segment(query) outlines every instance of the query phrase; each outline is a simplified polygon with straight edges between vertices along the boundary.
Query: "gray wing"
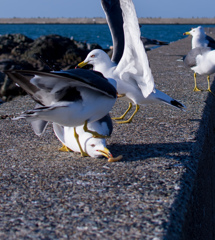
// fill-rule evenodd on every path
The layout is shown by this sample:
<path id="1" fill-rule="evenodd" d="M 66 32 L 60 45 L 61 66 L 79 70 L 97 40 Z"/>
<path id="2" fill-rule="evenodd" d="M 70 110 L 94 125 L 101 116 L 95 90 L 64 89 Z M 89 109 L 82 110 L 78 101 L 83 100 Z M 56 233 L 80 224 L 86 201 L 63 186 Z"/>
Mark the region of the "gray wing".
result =
<path id="1" fill-rule="evenodd" d="M 65 71 L 57 71 L 51 72 L 51 73 L 60 77 L 65 77 L 67 82 L 68 81 L 73 83 L 71 84 L 78 84 L 78 85 L 92 89 L 96 91 L 99 91 L 106 95 L 107 95 L 112 98 L 116 98 L 116 90 L 114 86 L 108 82 L 108 80 L 99 72 L 91 70 L 82 69 L 78 68 L 80 69 L 72 69 Z"/>
<path id="2" fill-rule="evenodd" d="M 46 72 L 18 70 L 4 71 L 8 76 L 21 87 L 38 103 L 45 106 L 49 105 L 53 102 L 62 101 L 74 101 L 81 100 L 81 95 L 77 88 L 78 87 L 83 87 L 91 89 L 101 93 L 110 97 L 111 98 L 116 98 L 116 89 L 109 83 L 107 79 L 100 74 L 96 72 L 83 69 L 73 69 L 66 71 L 50 72 Z"/>
<path id="3" fill-rule="evenodd" d="M 31 124 L 32 127 L 35 133 L 35 134 L 39 136 L 43 134 L 48 124 L 48 122 L 43 120 L 35 120 L 37 121 L 32 121 Z"/>
<path id="4" fill-rule="evenodd" d="M 95 131 L 96 128 L 96 132 L 102 135 L 107 136 L 111 136 L 113 129 L 113 125 L 112 120 L 109 114 L 107 114 L 107 115 L 100 119 L 96 121 L 88 123 L 88 126 L 89 130 Z"/>
<path id="5" fill-rule="evenodd" d="M 122 56 L 124 49 L 124 37 L 123 22 L 122 11 L 120 5 L 120 1 L 118 0 L 101 0 L 101 3 L 106 16 L 107 22 L 112 36 L 113 46 L 113 50 L 112 61 L 115 61 L 113 62 L 118 63 L 120 60 Z"/>
<path id="6" fill-rule="evenodd" d="M 43 120 L 35 120 L 37 121 L 32 121 L 31 124 L 32 127 L 35 133 L 35 134 L 39 136 L 43 134 L 48 124 L 48 122 Z M 36 104 L 35 108 L 38 108 L 42 106 L 40 104 Z"/>
<path id="7" fill-rule="evenodd" d="M 190 68 L 196 66 L 196 58 L 198 55 L 202 55 L 207 52 L 211 51 L 211 48 L 207 47 L 198 47 L 196 48 L 195 48 L 188 52 L 188 53 L 183 59 L 185 66 Z"/>
<path id="8" fill-rule="evenodd" d="M 106 132 L 104 133 L 100 133 L 103 134 L 107 136 L 110 136 L 112 133 L 113 129 L 113 125 L 112 120 L 109 114 L 107 114 L 107 115 L 102 118 L 103 119 L 98 120 L 99 124 L 104 125 L 102 124 L 106 124 L 107 128 L 106 126 Z"/>

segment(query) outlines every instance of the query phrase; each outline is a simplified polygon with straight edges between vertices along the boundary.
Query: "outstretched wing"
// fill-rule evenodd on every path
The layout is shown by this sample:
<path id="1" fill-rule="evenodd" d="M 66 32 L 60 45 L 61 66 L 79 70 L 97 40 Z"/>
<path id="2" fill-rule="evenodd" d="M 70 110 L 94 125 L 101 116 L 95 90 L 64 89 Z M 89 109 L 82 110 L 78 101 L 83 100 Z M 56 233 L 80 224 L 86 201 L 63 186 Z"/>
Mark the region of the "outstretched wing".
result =
<path id="1" fill-rule="evenodd" d="M 116 90 L 114 86 L 99 72 L 91 70 L 82 69 L 78 68 L 80 69 L 72 69 L 65 71 L 55 71 L 51 73 L 58 76 L 61 78 L 63 78 L 75 85 L 80 86 L 78 85 L 92 89 L 96 91 L 99 91 L 104 94 L 112 98 L 116 98 Z"/>
<path id="2" fill-rule="evenodd" d="M 109 83 L 107 79 L 103 77 L 100 73 L 83 69 L 72 69 L 67 71 L 47 72 L 32 71 L 24 70 L 18 70 L 4 71 L 8 76 L 21 87 L 37 102 L 42 105 L 46 106 L 58 101 L 74 101 L 80 99 L 80 93 L 77 89 L 77 87 L 82 87 L 89 88 L 108 96 L 112 98 L 116 98 L 116 89 Z"/>
<path id="3" fill-rule="evenodd" d="M 154 81 L 149 64 L 148 58 L 145 50 L 141 40 L 141 35 L 138 20 L 133 2 L 130 0 L 120 0 L 120 5 L 123 13 L 124 29 L 125 45 L 123 55 L 115 71 L 119 74 L 121 79 L 128 82 L 133 82 L 138 85 L 141 90 L 144 97 L 147 97 L 154 89 Z"/>
<path id="4" fill-rule="evenodd" d="M 124 39 L 123 22 L 122 11 L 121 9 L 119 0 L 101 0 L 101 3 L 106 16 L 107 22 L 111 33 L 113 44 L 113 51 L 112 58 L 111 60 L 116 63 L 118 63 L 120 60 L 123 54 L 124 48 Z"/>

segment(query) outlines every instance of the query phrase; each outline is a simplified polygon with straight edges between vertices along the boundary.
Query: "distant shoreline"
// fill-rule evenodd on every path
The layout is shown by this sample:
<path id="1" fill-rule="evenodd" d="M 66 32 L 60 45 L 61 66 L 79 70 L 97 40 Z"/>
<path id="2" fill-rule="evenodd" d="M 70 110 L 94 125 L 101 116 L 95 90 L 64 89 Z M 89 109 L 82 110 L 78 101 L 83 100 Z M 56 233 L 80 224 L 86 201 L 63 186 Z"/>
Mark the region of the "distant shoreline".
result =
<path id="1" fill-rule="evenodd" d="M 106 19 L 104 18 L 0 18 L 0 24 L 107 24 Z M 139 18 L 139 23 L 142 24 L 197 24 L 201 25 L 206 24 L 215 24 L 215 18 Z"/>

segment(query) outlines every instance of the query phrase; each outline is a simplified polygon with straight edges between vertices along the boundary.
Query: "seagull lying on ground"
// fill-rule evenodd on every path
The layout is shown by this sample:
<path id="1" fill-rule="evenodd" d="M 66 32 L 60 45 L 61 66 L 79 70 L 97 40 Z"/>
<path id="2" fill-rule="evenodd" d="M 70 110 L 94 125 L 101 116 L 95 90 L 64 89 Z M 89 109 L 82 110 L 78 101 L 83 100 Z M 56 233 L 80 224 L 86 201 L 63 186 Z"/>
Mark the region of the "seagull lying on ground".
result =
<path id="1" fill-rule="evenodd" d="M 87 124 L 98 120 L 107 115 L 112 108 L 116 100 L 116 96 L 115 81 L 112 79 L 105 79 L 102 74 L 92 71 L 81 69 L 72 69 L 65 71 L 42 72 L 36 71 L 18 70 L 4 71 L 9 77 L 11 79 L 21 87 L 38 103 L 43 106 L 24 112 L 18 117 L 16 119 L 24 118 L 31 123 L 36 132 L 43 132 L 48 122 L 52 122 L 65 127 L 76 127 L 84 124 L 84 129 L 89 132 L 98 137 L 105 137 L 91 131 L 87 128 Z M 81 149 L 80 149 L 83 156 L 85 152 Z M 77 142 L 79 142 L 77 135 L 76 137 Z"/>
<path id="2" fill-rule="evenodd" d="M 136 105 L 136 109 L 129 119 L 124 121 L 120 121 L 117 123 L 130 123 L 139 109 L 139 105 L 142 105 L 152 103 L 158 103 L 163 102 L 181 109 L 185 109 L 184 105 L 170 97 L 164 93 L 156 89 L 155 90 L 154 81 L 149 64 L 145 49 L 141 40 L 139 24 L 134 6 L 132 0 L 102 0 L 102 5 L 105 12 L 113 40 L 113 55 L 111 61 L 107 54 L 103 51 L 98 49 L 91 51 L 83 62 L 77 65 L 81 68 L 87 64 L 93 65 L 93 69 L 102 73 L 106 77 L 115 79 L 117 82 L 117 89 L 118 95 L 121 99 L 129 101 L 129 107 L 121 117 L 114 119 L 122 120 L 132 107 L 132 103 Z"/>
<path id="3" fill-rule="evenodd" d="M 116 157 L 118 158 L 114 158 L 106 146 L 106 139 L 104 138 L 95 138 L 91 133 L 87 132 L 84 131 L 84 125 L 76 127 L 76 132 L 74 127 L 64 127 L 59 125 L 55 123 L 53 123 L 53 127 L 55 134 L 60 141 L 62 142 L 63 146 L 60 150 L 61 151 L 65 151 L 70 152 L 68 151 L 80 152 L 80 149 L 84 149 L 83 150 L 87 157 L 88 156 L 95 158 L 98 158 L 103 156 L 107 157 L 109 162 L 118 161 L 123 157 L 121 156 Z M 111 136 L 111 135 L 113 128 L 112 121 L 109 115 L 109 114 L 99 120 L 89 123 L 88 122 L 88 127 L 91 131 L 95 131 L 101 135 L 108 136 L 106 137 Z M 79 137 L 79 142 L 81 146 L 80 147 L 77 141 L 76 140 L 75 135 L 76 133 Z"/>

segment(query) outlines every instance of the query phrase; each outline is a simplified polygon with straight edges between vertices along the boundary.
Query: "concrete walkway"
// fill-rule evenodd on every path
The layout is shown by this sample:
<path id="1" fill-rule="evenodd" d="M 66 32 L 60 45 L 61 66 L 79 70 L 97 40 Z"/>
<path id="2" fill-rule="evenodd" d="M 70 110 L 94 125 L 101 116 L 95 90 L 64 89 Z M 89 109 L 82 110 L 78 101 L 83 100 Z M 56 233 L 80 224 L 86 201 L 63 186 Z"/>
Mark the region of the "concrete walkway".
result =
<path id="1" fill-rule="evenodd" d="M 186 113 L 166 105 L 160 105 L 142 106 L 131 124 L 119 125 L 114 122 L 114 131 L 111 138 L 107 140 L 109 149 L 116 156 L 121 154 L 125 157 L 121 162 L 113 163 L 108 163 L 106 159 L 81 158 L 79 154 L 58 152 L 58 148 L 62 146 L 54 135 L 50 125 L 43 137 L 37 137 L 33 132 L 29 124 L 24 120 L 12 121 L 11 117 L 33 106 L 33 102 L 28 96 L 19 98 L 11 102 L 0 105 L 0 150 L 1 154 L 0 167 L 1 192 L 0 203 L 0 239 L 120 239 L 168 240 L 187 239 L 214 239 L 214 220 L 213 213 L 214 209 L 211 200 L 214 195 L 214 145 L 214 129 L 215 97 L 207 92 L 193 93 L 193 72 L 185 68 L 183 62 L 177 61 L 192 47 L 190 37 L 168 45 L 158 48 L 148 53 L 157 88 L 183 103 L 188 107 Z M 127 103 L 118 101 L 110 115 L 117 116 L 126 109 Z M 202 76 L 198 78 L 199 87 L 207 89 L 207 78 Z M 208 222 L 207 231 L 204 225 Z M 214 83 L 211 88 L 215 92 Z M 210 36 L 215 38 L 215 33 Z"/>

